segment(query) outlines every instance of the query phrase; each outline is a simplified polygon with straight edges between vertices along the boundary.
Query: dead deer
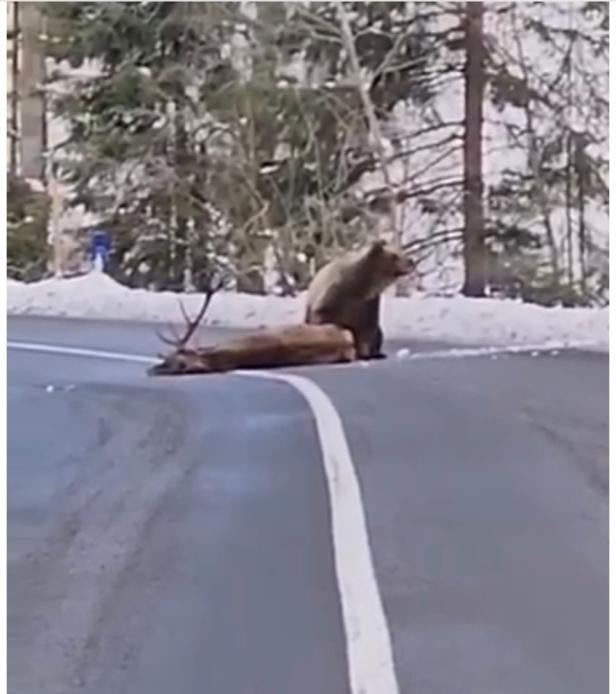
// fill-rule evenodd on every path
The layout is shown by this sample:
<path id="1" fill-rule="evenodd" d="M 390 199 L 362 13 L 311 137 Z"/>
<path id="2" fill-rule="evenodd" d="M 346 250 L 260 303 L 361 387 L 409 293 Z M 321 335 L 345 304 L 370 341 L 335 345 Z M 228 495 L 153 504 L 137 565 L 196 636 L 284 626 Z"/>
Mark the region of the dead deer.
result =
<path id="1" fill-rule="evenodd" d="M 196 317 L 191 320 L 182 304 L 180 304 L 186 327 L 183 335 L 174 330 L 172 339 L 159 333 L 160 340 L 176 348 L 170 355 L 160 355 L 162 360 L 147 371 L 151 375 L 173 375 L 224 372 L 242 368 L 254 369 L 350 362 L 357 358 L 353 335 L 350 331 L 331 324 L 312 325 L 302 324 L 260 330 L 231 340 L 222 344 L 203 348 L 189 348 L 188 344 L 205 315 L 216 289 L 211 289 L 206 292 L 203 303 Z"/>

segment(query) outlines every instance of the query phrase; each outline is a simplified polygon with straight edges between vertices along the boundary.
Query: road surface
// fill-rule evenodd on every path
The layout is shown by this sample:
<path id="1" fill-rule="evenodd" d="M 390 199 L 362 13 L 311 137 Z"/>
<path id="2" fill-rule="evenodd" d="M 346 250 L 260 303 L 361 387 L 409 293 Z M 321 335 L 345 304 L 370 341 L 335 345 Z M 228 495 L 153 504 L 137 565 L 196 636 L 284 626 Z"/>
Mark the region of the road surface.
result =
<path id="1" fill-rule="evenodd" d="M 601 694 L 608 688 L 608 362 L 605 355 L 571 351 L 448 358 L 437 345 L 411 345 L 423 358 L 293 370 L 319 386 L 340 415 L 359 489 L 373 572 L 392 657 L 392 680 L 374 675 L 350 632 L 345 600 L 372 606 L 364 563 L 341 589 L 337 561 L 353 567 L 352 549 L 331 539 L 336 508 L 330 506 L 322 447 L 311 408 L 299 392 L 287 383 L 230 375 L 168 379 L 146 378 L 143 363 L 9 348 L 8 357 L 8 658 L 10 694 L 169 694 L 309 694 L 358 694 L 350 670 L 374 683 L 369 694 Z M 8 322 L 9 343 L 59 345 L 132 355 L 153 355 L 159 347 L 151 326 L 12 317 Z"/>

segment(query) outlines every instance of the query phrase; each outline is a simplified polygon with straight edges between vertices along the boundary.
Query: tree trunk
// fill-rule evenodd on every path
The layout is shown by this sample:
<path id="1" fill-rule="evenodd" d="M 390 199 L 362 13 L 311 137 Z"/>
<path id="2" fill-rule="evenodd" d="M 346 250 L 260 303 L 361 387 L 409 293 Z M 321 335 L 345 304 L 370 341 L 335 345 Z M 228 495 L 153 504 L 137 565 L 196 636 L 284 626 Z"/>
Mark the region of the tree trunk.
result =
<path id="1" fill-rule="evenodd" d="M 174 183 L 174 198 L 173 202 L 175 223 L 175 261 L 173 271 L 173 282 L 178 287 L 187 290 L 186 279 L 188 257 L 188 221 L 185 211 L 186 205 L 183 199 L 184 195 L 182 190 L 179 191 L 180 209 L 178 210 L 178 186 Z M 184 105 L 180 99 L 177 99 L 175 109 L 175 140 L 174 144 L 175 156 L 175 172 L 182 177 L 188 175 L 190 163 L 188 161 L 187 151 L 188 147 Z"/>
<path id="2" fill-rule="evenodd" d="M 40 39 L 40 35 L 43 29 L 43 19 L 40 4 L 35 2 L 21 2 L 19 7 L 22 40 L 21 44 L 20 95 L 21 126 L 20 139 L 20 165 L 22 176 L 44 181 L 45 173 L 44 155 L 46 146 L 45 137 L 45 101 L 42 89 L 45 78 L 45 53 L 44 46 Z"/>
<path id="3" fill-rule="evenodd" d="M 578 209 L 578 231 L 580 278 L 580 288 L 583 295 L 586 295 L 586 266 L 585 257 L 587 244 L 586 237 L 585 203 L 586 179 L 587 174 L 586 169 L 586 163 L 584 155 L 584 146 L 579 136 L 575 140 L 575 167 L 577 175 Z"/>
<path id="4" fill-rule="evenodd" d="M 571 134 L 567 133 L 567 140 L 566 165 L 566 180 L 565 195 L 566 217 L 566 240 L 567 262 L 568 281 L 569 289 L 573 288 L 574 281 L 573 264 L 573 235 L 572 212 L 572 180 L 571 169 L 572 149 Z"/>
<path id="5" fill-rule="evenodd" d="M 465 120 L 464 143 L 464 253 L 465 277 L 462 293 L 468 296 L 479 297 L 485 295 L 485 230 L 483 210 L 482 147 L 482 113 L 484 82 L 483 9 L 483 2 L 466 2 L 464 19 L 466 55 L 465 76 Z"/>
<path id="6" fill-rule="evenodd" d="M 18 171 L 19 116 L 19 56 L 20 34 L 19 2 L 13 2 L 10 8 L 11 12 L 9 19 L 13 19 L 10 27 L 12 31 L 11 50 L 11 89 L 10 138 L 9 172 L 12 176 L 16 176 Z"/>

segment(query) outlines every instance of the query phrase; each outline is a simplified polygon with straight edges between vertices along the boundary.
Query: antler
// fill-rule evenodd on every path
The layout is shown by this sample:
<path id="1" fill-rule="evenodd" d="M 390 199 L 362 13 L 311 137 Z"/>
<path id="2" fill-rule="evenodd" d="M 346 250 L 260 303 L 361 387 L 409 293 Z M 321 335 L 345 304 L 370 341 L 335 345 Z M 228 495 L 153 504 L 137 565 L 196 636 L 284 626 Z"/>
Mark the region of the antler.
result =
<path id="1" fill-rule="evenodd" d="M 178 351 L 184 350 L 204 317 L 213 296 L 218 291 L 224 286 L 224 279 L 222 278 L 216 282 L 210 282 L 205 294 L 203 303 L 195 318 L 191 319 L 186 310 L 181 300 L 179 300 L 180 309 L 182 313 L 186 326 L 185 333 L 181 336 L 171 324 L 169 327 L 173 337 L 170 338 L 164 335 L 160 331 L 156 331 L 157 336 L 166 344 L 173 346 Z"/>

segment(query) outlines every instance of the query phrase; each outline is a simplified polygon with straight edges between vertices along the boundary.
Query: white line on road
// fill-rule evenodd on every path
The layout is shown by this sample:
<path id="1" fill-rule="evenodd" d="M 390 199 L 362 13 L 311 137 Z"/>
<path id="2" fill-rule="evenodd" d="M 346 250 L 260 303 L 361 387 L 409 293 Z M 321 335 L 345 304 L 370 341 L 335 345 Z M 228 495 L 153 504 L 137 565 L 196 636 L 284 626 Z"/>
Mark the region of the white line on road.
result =
<path id="1" fill-rule="evenodd" d="M 156 358 L 133 354 L 120 353 L 82 348 L 34 343 L 8 341 L 6 346 L 10 349 L 74 356 L 120 361 L 128 361 L 146 364 L 151 364 L 157 362 Z"/>
<path id="2" fill-rule="evenodd" d="M 465 347 L 454 347 L 433 351 L 407 352 L 397 357 L 402 361 L 411 360 L 449 359 L 514 354 L 524 354 L 529 353 L 534 356 L 538 353 L 574 349 L 597 349 L 596 343 L 585 341 L 550 341 L 536 344 L 507 345 L 493 346 Z"/>
<path id="3" fill-rule="evenodd" d="M 243 375 L 281 381 L 293 386 L 304 398 L 312 411 L 320 441 L 330 500 L 335 563 L 346 637 L 351 690 L 355 694 L 394 694 L 398 692 L 390 636 L 375 574 L 359 484 L 340 417 L 332 402 L 322 389 L 309 379 L 298 375 L 243 371 Z"/>
<path id="4" fill-rule="evenodd" d="M 316 424 L 326 476 L 331 510 L 335 566 L 345 631 L 350 684 L 352 694 L 398 694 L 399 690 L 395 674 L 390 635 L 375 574 L 360 489 L 340 416 L 330 399 L 320 387 L 305 377 L 283 373 L 239 371 L 235 374 L 283 382 L 295 388 L 304 398 L 311 410 Z M 22 342 L 8 342 L 8 347 L 13 349 L 152 364 L 156 359 L 140 355 Z"/>
<path id="5" fill-rule="evenodd" d="M 396 358 L 401 361 L 466 358 L 513 354 L 539 353 L 572 349 L 581 349 L 596 350 L 597 346 L 594 342 L 580 341 L 565 342 L 561 341 L 551 341 L 537 344 L 467 347 L 469 348 L 455 347 L 438 350 L 413 352 L 404 350 Z M 30 351 L 121 361 L 127 361 L 145 364 L 152 364 L 158 362 L 156 358 L 136 354 L 105 351 L 86 348 L 81 348 L 14 341 L 7 341 L 8 348 Z M 286 375 L 265 371 L 235 371 L 243 375 L 278 378 Z M 354 364 L 343 364 L 344 368 L 353 368 Z M 365 366 L 371 362 L 357 362 Z"/>

